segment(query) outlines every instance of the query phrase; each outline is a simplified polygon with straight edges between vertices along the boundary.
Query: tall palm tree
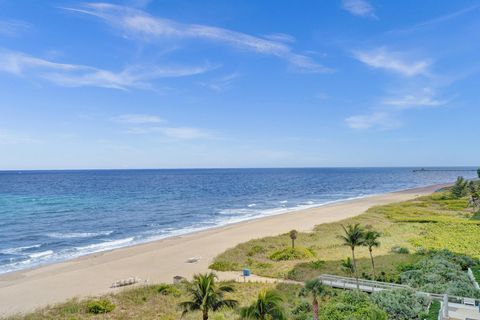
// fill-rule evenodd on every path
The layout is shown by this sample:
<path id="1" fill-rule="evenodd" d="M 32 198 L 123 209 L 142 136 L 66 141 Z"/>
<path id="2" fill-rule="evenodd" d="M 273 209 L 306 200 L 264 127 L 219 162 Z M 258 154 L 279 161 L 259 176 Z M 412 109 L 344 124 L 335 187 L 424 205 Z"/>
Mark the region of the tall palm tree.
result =
<path id="1" fill-rule="evenodd" d="M 371 260 L 372 268 L 373 280 L 376 280 L 374 259 L 372 252 L 374 247 L 376 248 L 380 246 L 380 241 L 377 239 L 379 239 L 381 235 L 379 232 L 373 231 L 367 231 L 365 234 L 364 244 L 362 244 L 368 248 Z"/>
<path id="2" fill-rule="evenodd" d="M 292 245 L 292 249 L 294 249 L 295 245 L 295 241 L 297 238 L 298 232 L 295 230 L 291 230 L 289 233 L 290 239 L 291 237 Z"/>
<path id="3" fill-rule="evenodd" d="M 314 320 L 318 320 L 318 312 L 319 310 L 318 297 L 324 294 L 325 292 L 325 288 L 322 283 L 320 279 L 316 278 L 305 282 L 305 285 L 300 292 L 300 296 L 304 296 L 311 295 L 313 299 L 312 304 L 313 313 L 314 317 Z"/>
<path id="4" fill-rule="evenodd" d="M 265 289 L 259 292 L 257 299 L 253 304 L 247 307 L 241 309 L 241 319 L 262 320 L 287 320 L 282 305 L 283 300 L 281 296 L 277 291 Z"/>
<path id="5" fill-rule="evenodd" d="M 218 285 L 216 282 L 217 276 L 213 273 L 208 273 L 204 274 L 198 274 L 194 276 L 193 280 L 189 285 L 187 289 L 188 293 L 192 296 L 192 300 L 182 302 L 178 305 L 183 309 L 182 318 L 187 312 L 198 311 L 202 311 L 202 320 L 208 320 L 210 310 L 215 311 L 224 307 L 229 308 L 233 308 L 237 306 L 238 302 L 232 299 L 224 299 L 224 295 L 225 293 L 234 291 L 233 287 L 229 285 Z"/>
<path id="6" fill-rule="evenodd" d="M 346 227 L 342 225 L 345 234 L 338 237 L 343 241 L 343 245 L 350 247 L 352 253 L 352 257 L 355 274 L 356 281 L 357 285 L 357 290 L 359 289 L 358 272 L 355 255 L 355 248 L 363 245 L 365 240 L 364 236 L 365 232 L 359 223 L 354 225 L 349 225 Z"/>

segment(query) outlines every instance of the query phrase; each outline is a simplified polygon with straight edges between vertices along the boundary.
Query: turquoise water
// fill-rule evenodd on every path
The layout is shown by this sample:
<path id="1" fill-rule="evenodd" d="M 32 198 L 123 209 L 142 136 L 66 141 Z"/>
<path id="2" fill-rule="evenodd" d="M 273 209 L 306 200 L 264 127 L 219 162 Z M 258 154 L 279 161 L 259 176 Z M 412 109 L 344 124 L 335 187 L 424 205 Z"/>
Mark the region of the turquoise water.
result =
<path id="1" fill-rule="evenodd" d="M 457 176 L 474 177 L 475 171 L 457 171 L 413 172 L 412 168 L 307 168 L 303 169 L 220 169 L 176 170 L 121 170 L 0 172 L 0 273 L 4 273 L 69 259 L 96 252 L 103 251 L 236 222 L 320 205 L 336 201 L 422 186 L 453 181 Z"/>

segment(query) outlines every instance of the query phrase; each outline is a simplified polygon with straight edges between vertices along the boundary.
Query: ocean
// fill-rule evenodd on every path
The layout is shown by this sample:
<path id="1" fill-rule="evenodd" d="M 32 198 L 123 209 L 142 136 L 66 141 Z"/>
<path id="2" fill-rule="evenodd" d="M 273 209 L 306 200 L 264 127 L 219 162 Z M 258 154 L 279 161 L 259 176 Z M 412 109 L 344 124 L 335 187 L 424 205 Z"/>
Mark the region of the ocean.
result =
<path id="1" fill-rule="evenodd" d="M 410 168 L 287 168 L 283 169 L 201 169 L 169 170 L 90 170 L 68 171 L 16 171 L 0 172 L 0 273 L 4 273 L 62 261 L 93 253 L 137 244 L 233 223 L 322 205 L 343 200 L 440 183 L 453 182 L 460 174 L 466 178 L 476 177 L 476 171 L 461 171 L 469 168 L 451 168 L 447 171 L 425 171 L 415 172 Z"/>

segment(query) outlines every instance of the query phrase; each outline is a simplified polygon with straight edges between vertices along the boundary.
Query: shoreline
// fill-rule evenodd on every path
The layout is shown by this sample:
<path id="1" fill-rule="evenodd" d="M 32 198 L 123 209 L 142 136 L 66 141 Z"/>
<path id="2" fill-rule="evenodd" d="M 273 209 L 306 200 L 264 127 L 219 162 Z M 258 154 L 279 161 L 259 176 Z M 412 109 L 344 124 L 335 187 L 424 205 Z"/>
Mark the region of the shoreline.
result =
<path id="1" fill-rule="evenodd" d="M 251 239 L 281 234 L 293 229 L 300 231 L 308 231 L 318 224 L 338 221 L 361 214 L 371 206 L 403 201 L 431 193 L 450 184 L 439 184 L 374 195 L 369 195 L 353 199 L 340 200 L 318 205 L 311 208 L 289 211 L 232 223 L 130 246 L 90 254 L 65 261 L 7 273 L 0 275 L 0 317 L 20 312 L 28 312 L 48 304 L 63 302 L 70 298 L 98 295 L 121 290 L 109 288 L 114 281 L 134 276 L 152 283 L 165 282 L 170 283 L 175 274 L 189 278 L 195 273 L 207 271 L 212 259 L 217 255 L 229 248 Z M 190 257 L 202 257 L 197 263 L 185 263 Z"/>
<path id="2" fill-rule="evenodd" d="M 24 268 L 14 269 L 4 272 L 0 272 L 0 277 L 19 272 L 23 272 L 53 265 L 87 257 L 94 255 L 138 246 L 174 238 L 181 237 L 196 233 L 225 227 L 241 223 L 263 219 L 279 215 L 289 214 L 301 211 L 319 208 L 324 206 L 367 198 L 392 193 L 424 188 L 432 186 L 433 185 L 425 185 L 412 188 L 392 190 L 381 193 L 373 193 L 341 199 L 331 200 L 321 203 L 299 205 L 295 207 L 290 207 L 265 209 L 264 211 L 269 211 L 272 213 L 264 213 L 256 216 L 243 219 L 244 218 L 239 218 L 232 221 L 227 221 L 215 225 L 198 228 L 189 227 L 184 229 L 180 229 L 180 231 L 184 231 L 176 234 L 168 234 L 164 236 L 147 238 L 137 242 L 133 241 L 129 244 L 122 246 L 123 245 L 102 250 L 85 253 L 65 258 L 37 264 L 33 264 Z M 112 240 L 112 242 L 122 241 L 128 239 L 133 239 L 133 235 L 129 237 L 131 238 Z M 435 184 L 438 185 L 445 185 L 443 184 Z"/>

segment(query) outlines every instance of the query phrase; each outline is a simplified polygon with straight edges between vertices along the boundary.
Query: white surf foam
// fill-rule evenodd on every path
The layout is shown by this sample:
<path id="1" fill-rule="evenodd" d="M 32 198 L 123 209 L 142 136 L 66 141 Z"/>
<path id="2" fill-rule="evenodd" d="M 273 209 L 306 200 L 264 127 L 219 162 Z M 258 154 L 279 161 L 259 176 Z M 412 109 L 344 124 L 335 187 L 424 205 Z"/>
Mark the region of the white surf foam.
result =
<path id="1" fill-rule="evenodd" d="M 109 235 L 113 233 L 113 231 L 102 231 L 98 232 L 82 232 L 62 233 L 48 233 L 47 236 L 51 238 L 63 239 L 78 238 L 85 238 L 101 236 L 105 236 Z"/>
<path id="2" fill-rule="evenodd" d="M 9 248 L 2 250 L 0 250 L 0 253 L 5 254 L 21 254 L 23 251 L 34 248 L 37 248 L 41 246 L 41 244 L 34 244 L 36 245 L 18 247 L 14 248 Z"/>

